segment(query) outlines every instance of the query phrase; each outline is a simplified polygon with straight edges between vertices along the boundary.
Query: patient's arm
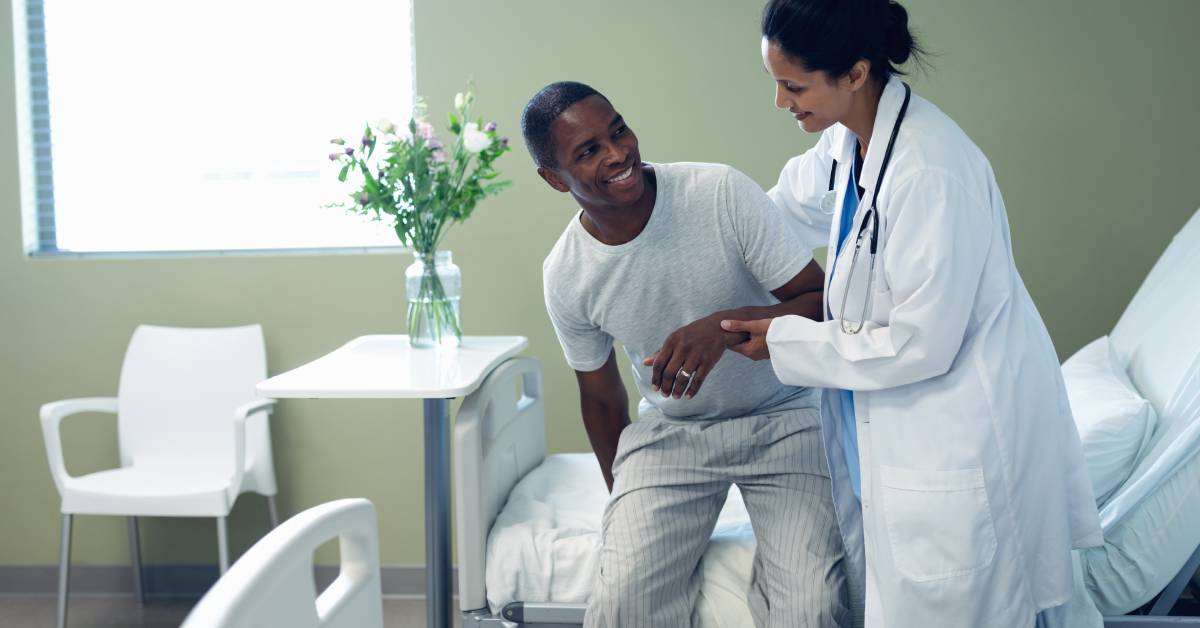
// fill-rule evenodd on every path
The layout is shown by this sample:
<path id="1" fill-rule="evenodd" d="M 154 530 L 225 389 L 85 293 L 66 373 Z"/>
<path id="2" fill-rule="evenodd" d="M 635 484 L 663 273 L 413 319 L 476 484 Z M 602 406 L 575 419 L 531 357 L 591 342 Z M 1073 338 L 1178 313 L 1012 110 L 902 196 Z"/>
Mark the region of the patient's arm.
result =
<path id="1" fill-rule="evenodd" d="M 618 369 L 614 352 L 610 352 L 606 364 L 594 371 L 575 371 L 580 392 L 581 412 L 586 431 L 610 492 L 613 486 L 612 468 L 620 434 L 630 422 L 628 407 L 628 397 Z"/>
<path id="2" fill-rule="evenodd" d="M 817 321 L 822 320 L 824 277 L 823 269 L 813 260 L 802 271 L 782 286 L 771 292 L 781 302 L 770 306 L 744 307 L 717 313 L 721 319 L 746 320 L 756 320 L 787 315 L 798 315 Z"/>
<path id="3" fill-rule="evenodd" d="M 704 379 L 720 359 L 724 348 L 740 345 L 751 338 L 747 333 L 731 334 L 720 327 L 721 320 L 751 320 L 768 319 L 786 315 L 798 315 L 817 320 L 822 320 L 824 273 L 816 261 L 811 261 L 803 270 L 782 286 L 771 292 L 781 302 L 768 306 L 751 306 L 718 312 L 684 326 L 670 335 L 659 350 L 644 360 L 645 366 L 652 366 L 651 387 L 677 399 L 685 394 L 690 398 L 699 391 Z M 692 378 L 676 378 L 681 368 L 690 373 Z M 718 337 L 724 337 L 724 343 L 716 342 Z"/>

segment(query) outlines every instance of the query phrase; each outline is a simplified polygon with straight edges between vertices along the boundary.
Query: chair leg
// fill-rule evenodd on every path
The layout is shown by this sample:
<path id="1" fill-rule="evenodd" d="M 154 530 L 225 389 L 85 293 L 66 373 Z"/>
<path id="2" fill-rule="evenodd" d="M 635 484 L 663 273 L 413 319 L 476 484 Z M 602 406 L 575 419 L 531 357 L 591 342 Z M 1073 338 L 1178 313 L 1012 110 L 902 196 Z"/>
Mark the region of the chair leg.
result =
<path id="1" fill-rule="evenodd" d="M 62 520 L 60 551 L 59 578 L 57 609 L 57 628 L 65 628 L 67 620 L 67 600 L 69 588 L 69 574 L 72 527 L 72 515 L 63 513 Z"/>
<path id="2" fill-rule="evenodd" d="M 219 561 L 220 574 L 223 575 L 227 572 L 229 565 L 227 522 L 227 517 L 217 517 Z"/>
<path id="3" fill-rule="evenodd" d="M 130 539 L 131 557 L 131 565 L 134 593 L 139 607 L 143 607 L 145 603 L 145 592 L 143 584 L 143 577 L 142 563 L 140 549 L 140 537 L 139 530 L 138 519 L 135 515 L 134 517 L 128 517 L 128 523 Z"/>
<path id="4" fill-rule="evenodd" d="M 272 529 L 279 525 L 279 516 L 276 498 L 273 494 L 269 496 L 267 496 L 270 520 Z"/>

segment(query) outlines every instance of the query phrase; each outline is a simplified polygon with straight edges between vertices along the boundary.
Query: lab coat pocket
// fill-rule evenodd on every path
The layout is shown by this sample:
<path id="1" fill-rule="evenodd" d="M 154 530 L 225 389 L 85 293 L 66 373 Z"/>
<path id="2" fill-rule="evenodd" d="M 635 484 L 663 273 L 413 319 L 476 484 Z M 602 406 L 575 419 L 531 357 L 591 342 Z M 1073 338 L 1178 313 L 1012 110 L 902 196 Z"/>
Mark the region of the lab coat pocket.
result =
<path id="1" fill-rule="evenodd" d="M 883 466 L 880 470 L 883 506 L 889 540 L 896 570 L 913 581 L 923 582 L 963 575 L 989 567 L 995 555 L 997 543 L 982 469 L 938 470 L 919 470 Z"/>

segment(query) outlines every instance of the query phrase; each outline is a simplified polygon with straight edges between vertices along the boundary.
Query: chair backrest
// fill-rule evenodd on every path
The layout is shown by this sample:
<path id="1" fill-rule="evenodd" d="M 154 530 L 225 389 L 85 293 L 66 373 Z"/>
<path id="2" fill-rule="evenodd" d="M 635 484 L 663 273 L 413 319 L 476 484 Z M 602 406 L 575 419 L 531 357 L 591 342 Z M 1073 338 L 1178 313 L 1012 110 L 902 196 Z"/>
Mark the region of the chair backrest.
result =
<path id="1" fill-rule="evenodd" d="M 183 623 L 183 628 L 382 628 L 383 624 L 377 521 L 375 507 L 367 499 L 343 499 L 316 506 L 292 517 L 264 537 L 243 555 L 197 604 Z M 313 568 L 314 552 L 319 546 L 335 537 L 340 540 L 340 575 L 317 597 Z"/>
<path id="2" fill-rule="evenodd" d="M 235 409 L 260 397 L 254 387 L 268 375 L 262 330 L 260 325 L 225 328 L 178 328 L 141 325 L 135 330 L 125 356 L 119 386 L 118 418 L 121 465 L 127 466 L 137 461 L 186 460 L 209 466 L 223 466 L 232 469 L 234 454 L 233 423 Z M 247 467 L 263 456 L 270 457 L 268 429 L 264 421 L 247 425 L 246 443 Z"/>
<path id="3" fill-rule="evenodd" d="M 516 483 L 545 458 L 545 425 L 542 376 L 539 362 L 531 358 L 512 358 L 493 370 L 478 389 L 465 398 L 455 419 L 454 444 L 456 527 L 460 608 L 465 612 L 487 607 L 485 583 L 485 558 L 488 535 L 495 520 Z"/>
<path id="4" fill-rule="evenodd" d="M 1200 398 L 1200 263 L 1200 211 L 1197 211 L 1175 237 L 1142 284 L 1110 335 L 1114 348 L 1139 392 L 1151 402 L 1160 417 L 1151 447 L 1187 427 L 1187 423 L 1200 418 L 1196 411 Z"/>

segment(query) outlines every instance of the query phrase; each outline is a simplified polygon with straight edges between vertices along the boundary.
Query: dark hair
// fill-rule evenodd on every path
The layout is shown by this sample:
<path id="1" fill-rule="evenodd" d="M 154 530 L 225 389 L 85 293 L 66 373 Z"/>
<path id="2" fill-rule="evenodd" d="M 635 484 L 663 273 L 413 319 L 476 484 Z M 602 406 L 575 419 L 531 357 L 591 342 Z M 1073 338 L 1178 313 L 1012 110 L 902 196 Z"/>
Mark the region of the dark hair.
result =
<path id="1" fill-rule="evenodd" d="M 550 131 L 551 124 L 566 110 L 578 101 L 593 95 L 597 95 L 608 100 L 605 96 L 586 84 L 570 81 L 561 81 L 547 85 L 537 92 L 527 103 L 522 113 L 521 126 L 526 146 L 536 165 L 551 168 L 557 166 Z"/>
<path id="2" fill-rule="evenodd" d="M 918 44 L 908 26 L 908 13 L 899 3 L 892 0 L 770 0 L 763 11 L 761 25 L 762 35 L 780 48 L 786 57 L 801 64 L 809 71 L 823 71 L 831 78 L 839 78 L 845 75 L 858 60 L 865 59 L 870 62 L 872 77 L 884 83 L 891 74 L 905 74 L 897 67 L 912 58 L 920 62 L 927 53 Z"/>

